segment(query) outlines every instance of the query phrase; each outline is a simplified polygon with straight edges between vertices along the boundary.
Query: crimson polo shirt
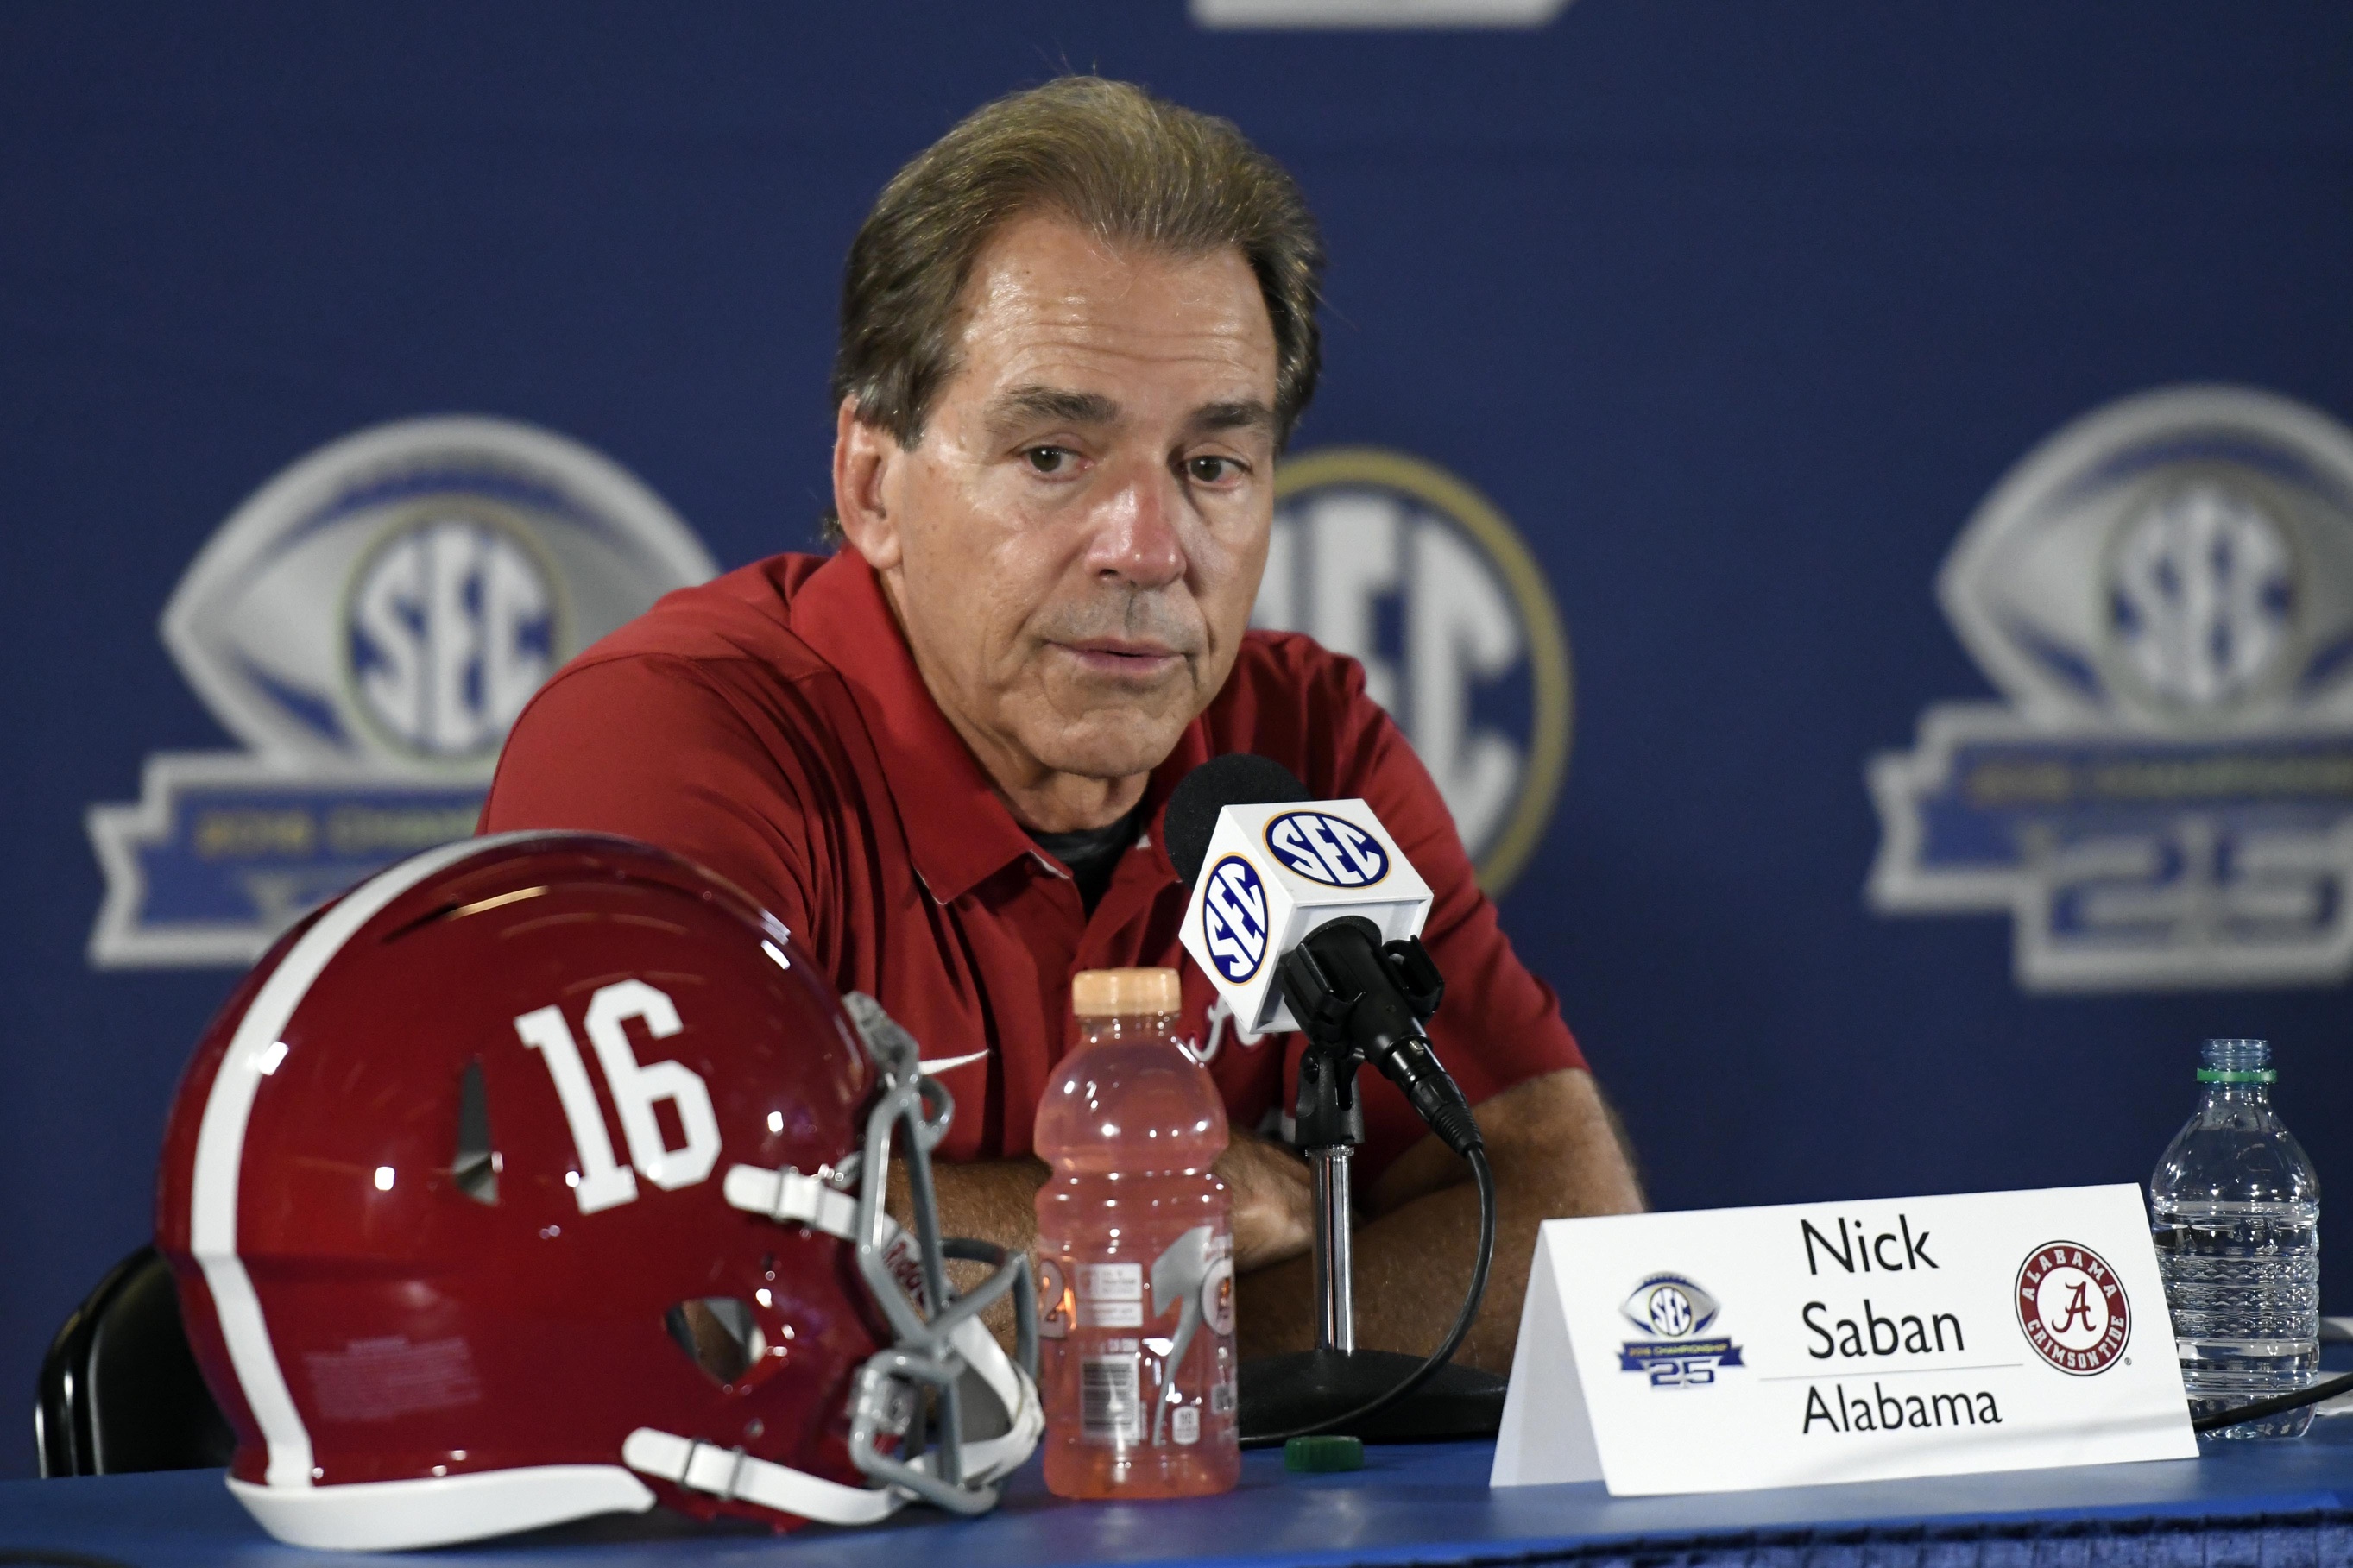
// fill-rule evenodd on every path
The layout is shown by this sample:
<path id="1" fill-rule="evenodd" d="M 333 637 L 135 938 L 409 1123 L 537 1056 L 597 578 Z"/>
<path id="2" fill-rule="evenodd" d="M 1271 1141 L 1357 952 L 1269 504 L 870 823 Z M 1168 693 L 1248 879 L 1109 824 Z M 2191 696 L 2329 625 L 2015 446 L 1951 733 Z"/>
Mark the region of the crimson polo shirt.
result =
<path id="1" fill-rule="evenodd" d="M 1070 980 L 1081 969 L 1166 964 L 1183 972 L 1181 1034 L 1205 1053 L 1234 1125 L 1253 1128 L 1294 1093 L 1299 1036 L 1244 1042 L 1178 942 L 1187 894 L 1161 843 L 1160 811 L 1177 780 L 1211 755 L 1254 751 L 1287 765 L 1318 798 L 1365 798 L 1436 894 L 1424 938 L 1448 983 L 1431 1041 L 1472 1102 L 1535 1076 L 1584 1064 L 1551 993 L 1513 954 L 1433 783 L 1388 715 L 1365 695 L 1362 668 L 1296 634 L 1250 631 L 1225 687 L 1149 779 L 1140 820 L 1147 825 L 1090 917 L 1069 874 L 1019 826 L 927 690 L 873 571 L 854 550 L 828 557 L 781 554 L 668 597 L 573 660 L 534 696 L 505 742 L 480 829 L 565 828 L 622 833 L 690 857 L 748 890 L 785 922 L 843 990 L 868 991 L 913 1033 L 957 1108 L 945 1155 L 992 1159 L 1029 1153 L 1034 1112 L 1051 1069 L 1076 1039 Z M 1411 1108 L 1384 1078 L 1364 1072 L 1368 1180 L 1424 1133 Z"/>

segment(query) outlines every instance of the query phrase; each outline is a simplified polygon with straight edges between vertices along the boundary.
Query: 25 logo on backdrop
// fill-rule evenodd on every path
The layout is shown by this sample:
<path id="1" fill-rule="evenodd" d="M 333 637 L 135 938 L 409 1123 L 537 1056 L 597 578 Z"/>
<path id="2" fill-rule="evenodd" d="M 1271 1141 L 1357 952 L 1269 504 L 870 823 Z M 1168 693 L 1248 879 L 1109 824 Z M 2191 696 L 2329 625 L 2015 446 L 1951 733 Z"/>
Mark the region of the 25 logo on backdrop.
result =
<path id="1" fill-rule="evenodd" d="M 525 425 L 478 416 L 404 420 L 353 434 L 301 459 L 242 504 L 191 564 L 163 615 L 162 636 L 186 679 L 246 750 L 150 756 L 138 805 L 91 806 L 87 823 L 108 882 L 90 954 L 100 965 L 245 964 L 311 906 L 404 855 L 470 834 L 506 731 L 543 681 L 579 649 L 640 613 L 665 591 L 706 580 L 715 570 L 699 541 L 655 494 L 611 461 L 570 439 Z"/>
<path id="2" fill-rule="evenodd" d="M 1883 829 L 1869 897 L 1883 913 L 2009 912 L 2018 983 L 2033 991 L 2337 984 L 2353 974 L 2353 434 L 2316 409 L 2252 388 L 2187 386 L 2126 398 L 2069 424 L 2021 461 L 1977 511 L 1941 570 L 1937 595 L 1959 638 L 2007 700 L 1933 704 L 1923 715 L 1915 749 L 1873 758 L 1868 775 Z"/>

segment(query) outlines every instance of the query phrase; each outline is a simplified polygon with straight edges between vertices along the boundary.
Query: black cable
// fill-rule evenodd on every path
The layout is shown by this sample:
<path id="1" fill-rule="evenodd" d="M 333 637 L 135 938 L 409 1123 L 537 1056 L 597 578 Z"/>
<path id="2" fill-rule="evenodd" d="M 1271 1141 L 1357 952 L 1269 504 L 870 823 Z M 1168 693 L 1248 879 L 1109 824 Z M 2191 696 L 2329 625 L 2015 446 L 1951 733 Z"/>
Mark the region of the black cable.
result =
<path id="1" fill-rule="evenodd" d="M 1244 1436 L 1240 1443 L 1244 1448 L 1281 1445 L 1294 1437 L 1309 1436 L 1359 1423 L 1413 1393 L 1451 1360 L 1468 1333 L 1482 1302 L 1493 1257 L 1496 1221 L 1494 1179 L 1482 1143 L 1473 1142 L 1462 1152 L 1472 1168 L 1480 1205 L 1480 1229 L 1477 1256 L 1464 1300 L 1446 1337 L 1418 1368 L 1380 1395 L 1351 1410 L 1291 1430 Z"/>
<path id="2" fill-rule="evenodd" d="M 2257 1420 L 2318 1403 L 2353 1389 L 2353 1373 L 2346 1373 L 2292 1393 L 2268 1397 L 2192 1418 L 2192 1428 L 2195 1433 L 2210 1432 Z"/>

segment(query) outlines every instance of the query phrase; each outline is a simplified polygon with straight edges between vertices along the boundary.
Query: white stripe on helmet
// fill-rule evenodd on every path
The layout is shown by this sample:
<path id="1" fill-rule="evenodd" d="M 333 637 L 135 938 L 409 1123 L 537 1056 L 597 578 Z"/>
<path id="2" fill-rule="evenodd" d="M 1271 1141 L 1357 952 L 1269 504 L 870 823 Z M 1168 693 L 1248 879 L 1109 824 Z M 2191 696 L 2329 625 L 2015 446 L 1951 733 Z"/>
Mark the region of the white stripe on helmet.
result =
<path id="1" fill-rule="evenodd" d="M 200 1121 L 192 1182 L 190 1247 L 201 1268 L 238 1383 L 266 1442 L 268 1486 L 308 1488 L 314 1478 L 311 1443 L 276 1356 L 263 1312 L 237 1247 L 238 1189 L 247 1126 L 260 1081 L 285 1059 L 280 1038 L 318 975 L 365 923 L 400 895 L 450 866 L 487 851 L 560 835 L 515 833 L 448 844 L 405 860 L 354 888 L 319 919 L 288 952 L 248 1005 L 218 1067 Z"/>

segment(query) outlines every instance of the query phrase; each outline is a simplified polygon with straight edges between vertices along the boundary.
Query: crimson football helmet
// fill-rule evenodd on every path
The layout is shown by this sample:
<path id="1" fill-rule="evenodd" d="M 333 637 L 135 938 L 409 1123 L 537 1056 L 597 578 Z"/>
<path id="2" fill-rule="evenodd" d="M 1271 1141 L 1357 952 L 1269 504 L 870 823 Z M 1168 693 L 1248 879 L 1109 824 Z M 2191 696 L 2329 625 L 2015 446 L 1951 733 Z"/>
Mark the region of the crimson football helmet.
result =
<path id="1" fill-rule="evenodd" d="M 842 1001 L 782 926 L 723 880 L 647 845 L 586 834 L 516 834 L 444 846 L 377 874 L 287 934 L 244 981 L 195 1051 L 170 1117 L 160 1176 L 158 1240 L 174 1269 L 192 1346 L 239 1440 L 227 1484 L 270 1533 L 297 1545 L 418 1548 L 664 1503 L 695 1514 L 860 1524 L 913 1499 L 977 1513 L 1039 1439 L 1033 1296 L 1025 1258 L 938 1236 L 928 1155 L 948 1127 L 949 1094 L 920 1072 L 915 1044 L 863 995 Z M 1007 1358 L 977 1315 L 1009 1292 L 1020 1324 L 1018 1357 Z M 881 1206 L 894 1154 L 909 1176 L 915 1223 L 902 1231 Z M 985 1285 L 959 1296 L 944 1266 L 949 1257 L 993 1264 Z"/>

